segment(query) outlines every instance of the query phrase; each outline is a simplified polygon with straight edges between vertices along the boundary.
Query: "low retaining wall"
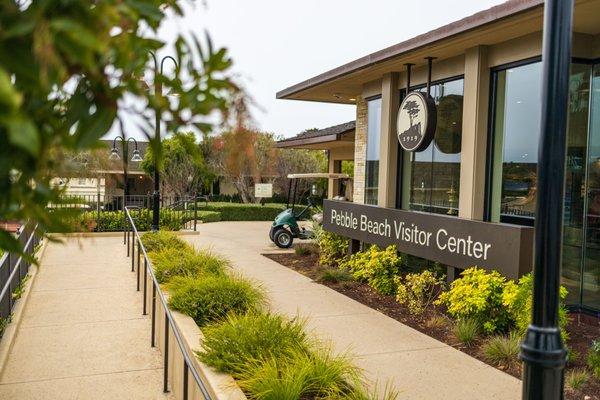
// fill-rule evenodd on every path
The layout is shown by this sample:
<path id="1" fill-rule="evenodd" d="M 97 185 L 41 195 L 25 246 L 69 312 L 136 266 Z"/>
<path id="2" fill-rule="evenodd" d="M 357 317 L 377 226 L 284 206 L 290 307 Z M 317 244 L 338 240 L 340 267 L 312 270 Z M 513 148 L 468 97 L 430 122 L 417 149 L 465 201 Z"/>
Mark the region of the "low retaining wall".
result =
<path id="1" fill-rule="evenodd" d="M 195 356 L 195 352 L 201 349 L 200 343 L 203 337 L 202 332 L 191 317 L 177 312 L 171 311 L 185 346 L 192 359 L 194 367 L 207 386 L 211 396 L 216 400 L 242 400 L 247 398 L 230 375 L 217 372 L 199 361 Z M 184 399 L 183 389 L 184 385 L 184 360 L 183 355 L 177 343 L 173 330 L 169 327 L 168 337 L 169 341 L 168 348 L 168 381 L 170 390 L 176 400 Z M 157 295 L 156 305 L 155 344 L 164 356 L 165 352 L 165 311 Z M 203 400 L 204 398 L 191 373 L 188 373 L 188 400 Z M 152 285 L 150 276 L 147 276 L 147 288 L 148 292 L 146 297 L 148 314 L 151 318 L 152 304 Z M 142 276 L 140 290 L 143 291 L 143 278 Z M 143 273 L 143 264 L 140 272 Z M 168 293 L 164 292 L 168 298 Z"/>

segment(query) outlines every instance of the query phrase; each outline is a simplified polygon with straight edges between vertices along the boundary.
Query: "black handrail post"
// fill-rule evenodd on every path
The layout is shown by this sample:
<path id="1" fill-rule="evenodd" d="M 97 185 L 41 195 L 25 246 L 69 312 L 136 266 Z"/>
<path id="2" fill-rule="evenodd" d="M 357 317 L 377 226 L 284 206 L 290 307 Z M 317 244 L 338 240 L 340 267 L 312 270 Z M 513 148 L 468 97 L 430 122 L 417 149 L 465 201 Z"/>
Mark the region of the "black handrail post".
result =
<path id="1" fill-rule="evenodd" d="M 156 285 L 153 280 L 152 285 L 152 297 L 151 318 L 151 347 L 155 347 L 155 339 L 156 331 L 155 333 L 156 323 Z"/>
<path id="2" fill-rule="evenodd" d="M 183 372 L 183 399 L 186 400 L 188 399 L 188 365 L 186 361 L 184 359 Z"/>
<path id="3" fill-rule="evenodd" d="M 143 315 L 147 315 L 147 270 L 148 266 L 146 257 L 144 257 L 144 275 L 143 280 L 144 278 L 143 287 Z"/>
<path id="4" fill-rule="evenodd" d="M 169 364 L 168 360 L 169 356 L 169 319 L 166 311 L 164 316 L 165 320 L 164 341 L 164 366 L 163 375 L 164 373 L 163 380 L 163 392 L 165 393 L 169 392 L 168 387 L 168 368 Z"/>
<path id="5" fill-rule="evenodd" d="M 137 248 L 137 288 L 136 288 L 139 293 L 140 290 L 140 259 L 141 247 L 139 242 L 138 241 Z"/>
<path id="6" fill-rule="evenodd" d="M 131 246 L 131 272 L 134 272 L 135 258 L 135 238 L 132 229 L 131 242 L 130 240 Z"/>
<path id="7" fill-rule="evenodd" d="M 128 228 L 129 223 L 127 220 L 125 224 L 126 228 L 126 241 L 127 253 L 127 257 L 131 256 L 130 255 L 129 241 L 130 239 L 129 226 Z"/>
<path id="8" fill-rule="evenodd" d="M 562 340 L 558 322 L 562 229 L 566 144 L 569 78 L 571 51 L 573 0 L 547 0 L 545 4 L 544 26 L 541 131 L 539 150 L 535 240 L 534 278 L 532 323 L 529 327 L 521 349 L 520 358 L 524 361 L 523 376 L 523 399 L 532 400 L 554 400 L 563 398 L 564 368 L 566 361 L 566 352 Z"/>

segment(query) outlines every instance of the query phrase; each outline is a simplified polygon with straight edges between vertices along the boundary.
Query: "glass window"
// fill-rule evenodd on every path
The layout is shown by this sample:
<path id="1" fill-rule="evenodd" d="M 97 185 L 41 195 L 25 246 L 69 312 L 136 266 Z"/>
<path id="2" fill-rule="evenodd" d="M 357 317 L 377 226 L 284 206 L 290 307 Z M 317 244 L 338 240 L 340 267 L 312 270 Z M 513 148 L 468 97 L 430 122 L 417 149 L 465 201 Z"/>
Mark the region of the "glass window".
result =
<path id="1" fill-rule="evenodd" d="M 433 85 L 430 89 L 431 96 L 435 99 L 437 107 L 437 124 L 434 139 L 425 151 L 405 153 L 404 159 L 403 180 L 405 188 L 403 192 L 403 208 L 450 215 L 458 215 L 458 209 L 460 174 L 460 162 L 463 104 L 463 78 Z M 426 87 L 419 90 L 426 93 Z"/>
<path id="2" fill-rule="evenodd" d="M 491 220 L 496 222 L 500 221 L 513 222 L 517 218 L 532 224 L 535 213 L 536 197 L 538 145 L 540 132 L 541 100 L 541 63 L 538 62 L 496 72 L 494 77 L 496 86 L 494 116 L 494 154 L 493 158 L 492 199 L 490 214 Z"/>
<path id="3" fill-rule="evenodd" d="M 381 98 L 369 100 L 367 104 L 368 108 L 367 141 L 366 171 L 365 178 L 365 203 L 376 205 L 378 196 L 378 176 L 379 172 L 380 142 L 381 110 Z"/>

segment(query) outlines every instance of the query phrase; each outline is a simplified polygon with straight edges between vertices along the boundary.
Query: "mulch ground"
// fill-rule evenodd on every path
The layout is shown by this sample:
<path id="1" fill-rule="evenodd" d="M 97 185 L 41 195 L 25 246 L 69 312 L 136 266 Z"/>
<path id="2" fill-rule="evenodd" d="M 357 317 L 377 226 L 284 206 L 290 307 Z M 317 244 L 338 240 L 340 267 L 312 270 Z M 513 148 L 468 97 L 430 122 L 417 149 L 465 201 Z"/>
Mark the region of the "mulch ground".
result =
<path id="1" fill-rule="evenodd" d="M 353 281 L 339 282 L 324 281 L 320 283 L 425 334 L 447 344 L 480 360 L 487 363 L 481 352 L 481 338 L 468 347 L 458 341 L 452 331 L 452 325 L 442 309 L 435 307 L 430 307 L 424 314 L 417 316 L 411 314 L 405 306 L 399 304 L 393 296 L 382 295 L 376 292 L 367 284 Z M 577 368 L 586 368 L 586 355 L 593 340 L 600 338 L 600 320 L 575 314 L 570 316 L 567 330 L 569 334 L 569 347 L 575 356 L 567 365 L 567 371 Z M 314 253 L 306 255 L 299 255 L 292 253 L 264 254 L 264 256 L 318 281 L 324 268 L 318 263 L 318 254 Z M 565 399 L 570 400 L 600 400 L 600 381 L 592 377 L 589 381 L 578 390 L 565 389 Z M 495 367 L 520 379 L 521 375 L 520 362 L 510 365 L 492 365 Z"/>

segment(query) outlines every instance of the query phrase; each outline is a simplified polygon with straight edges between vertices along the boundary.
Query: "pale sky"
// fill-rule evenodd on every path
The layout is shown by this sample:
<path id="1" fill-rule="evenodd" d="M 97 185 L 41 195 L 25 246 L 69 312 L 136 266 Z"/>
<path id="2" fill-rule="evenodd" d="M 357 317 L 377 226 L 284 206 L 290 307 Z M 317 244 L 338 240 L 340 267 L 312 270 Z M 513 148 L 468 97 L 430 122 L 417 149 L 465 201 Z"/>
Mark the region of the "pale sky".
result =
<path id="1" fill-rule="evenodd" d="M 209 31 L 216 45 L 227 47 L 234 62 L 233 70 L 260 108 L 252 111 L 258 129 L 290 137 L 308 128 L 323 128 L 355 119 L 355 106 L 274 99 L 277 91 L 358 58 L 503 2 L 502 0 L 423 0 L 419 1 L 385 0 L 310 0 L 296 1 L 274 0 L 207 0 L 205 8 L 199 0 L 193 7 L 186 6 L 187 12 L 185 18 L 171 18 L 163 24 L 159 33 L 160 38 L 167 41 L 178 31 L 184 32 L 191 30 L 202 36 L 205 29 Z"/>

